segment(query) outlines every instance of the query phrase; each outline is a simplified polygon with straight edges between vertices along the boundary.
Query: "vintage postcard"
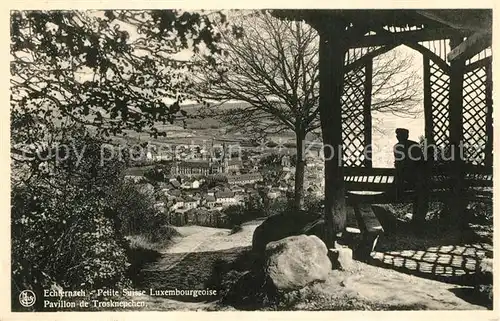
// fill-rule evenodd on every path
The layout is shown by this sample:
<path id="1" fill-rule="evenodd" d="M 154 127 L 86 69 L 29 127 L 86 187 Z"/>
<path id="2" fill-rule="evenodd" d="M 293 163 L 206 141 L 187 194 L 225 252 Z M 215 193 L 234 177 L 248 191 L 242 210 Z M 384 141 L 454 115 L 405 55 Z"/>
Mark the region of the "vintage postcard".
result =
<path id="1" fill-rule="evenodd" d="M 135 4 L 130 9 L 115 3 L 101 7 L 12 7 L 9 11 L 9 73 L 10 165 L 10 208 L 7 288 L 4 299 L 6 319 L 77 317 L 82 312 L 91 317 L 120 312 L 290 312 L 320 312 L 357 311 L 476 311 L 478 318 L 494 319 L 493 262 L 493 117 L 493 8 L 394 8 L 313 8 L 262 7 L 258 8 L 183 8 L 178 4 Z"/>

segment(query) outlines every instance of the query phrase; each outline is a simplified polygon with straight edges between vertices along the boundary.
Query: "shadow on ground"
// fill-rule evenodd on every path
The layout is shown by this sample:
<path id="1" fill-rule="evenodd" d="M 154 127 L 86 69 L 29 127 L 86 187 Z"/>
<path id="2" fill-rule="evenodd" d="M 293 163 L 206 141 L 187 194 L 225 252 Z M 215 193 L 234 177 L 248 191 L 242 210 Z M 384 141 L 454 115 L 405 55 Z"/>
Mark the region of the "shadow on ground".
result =
<path id="1" fill-rule="evenodd" d="M 471 228 L 458 235 L 435 221 L 429 221 L 417 230 L 409 223 L 398 219 L 384 207 L 378 206 L 373 206 L 374 211 L 386 231 L 379 239 L 375 248 L 371 255 L 370 264 L 425 278 L 472 287 L 478 283 L 475 274 L 480 259 L 493 256 L 492 238 L 479 235 Z M 462 292 L 457 291 L 457 295 L 473 303 L 473 297 L 470 293 L 471 289 L 464 287 Z"/>
<path id="2" fill-rule="evenodd" d="M 227 250 L 185 253 L 166 253 L 161 256 L 157 262 L 146 265 L 138 274 L 136 280 L 136 288 L 149 291 L 149 289 L 158 290 L 217 290 L 221 282 L 218 278 L 230 269 L 234 269 L 240 264 L 243 270 L 248 259 L 242 257 L 246 254 L 251 247 L 236 247 Z M 199 295 L 195 297 L 191 295 L 179 295 L 177 296 L 169 296 L 170 299 L 187 302 L 200 302 L 215 301 L 221 297 L 218 295 Z"/>

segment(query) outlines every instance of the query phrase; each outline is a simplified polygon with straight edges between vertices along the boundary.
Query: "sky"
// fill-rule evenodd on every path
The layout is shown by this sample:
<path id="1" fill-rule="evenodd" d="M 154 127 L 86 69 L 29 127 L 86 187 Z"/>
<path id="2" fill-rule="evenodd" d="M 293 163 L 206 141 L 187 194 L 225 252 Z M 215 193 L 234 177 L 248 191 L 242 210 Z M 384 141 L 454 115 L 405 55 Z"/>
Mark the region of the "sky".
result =
<path id="1" fill-rule="evenodd" d="M 424 134 L 424 125 L 423 113 L 416 119 L 395 116 L 391 114 L 373 112 L 373 121 L 378 123 L 379 127 L 384 133 L 374 130 L 373 135 L 373 162 L 375 167 L 392 167 L 393 159 L 393 155 L 392 148 L 396 141 L 394 133 L 396 128 L 401 127 L 409 129 L 410 133 L 410 139 L 418 141 L 419 137 Z M 422 63 L 421 54 L 414 50 L 405 46 L 400 46 L 392 50 L 400 52 L 404 56 L 408 55 L 413 58 L 414 68 L 422 75 Z M 133 26 L 122 23 L 120 23 L 120 29 L 125 30 L 130 34 L 130 40 L 133 41 L 140 37 Z M 175 55 L 176 59 L 189 59 L 192 53 L 190 50 L 185 50 Z M 185 104 L 191 104 L 196 103 L 193 101 L 186 101 Z M 423 105 L 416 107 L 423 111 Z M 172 101 L 166 103 L 174 103 Z"/>
<path id="2" fill-rule="evenodd" d="M 409 129 L 410 133 L 410 139 L 418 141 L 419 136 L 423 135 L 424 131 L 424 127 L 423 112 L 418 118 L 413 119 L 395 116 L 391 114 L 373 112 L 373 123 L 377 123 L 382 132 L 374 130 L 373 135 L 374 167 L 392 167 L 392 147 L 395 142 L 395 137 L 394 132 L 396 128 L 401 127 Z M 415 69 L 422 74 L 422 63 L 421 54 L 410 48 L 404 46 L 400 46 L 394 49 L 404 55 L 410 55 L 413 59 Z M 120 29 L 128 32 L 130 36 L 129 41 L 136 41 L 141 35 L 137 33 L 135 27 L 122 22 L 118 22 Z M 173 56 L 179 60 L 189 59 L 192 54 L 192 50 L 185 50 Z M 95 11 L 93 14 L 100 17 L 104 17 L 104 11 Z M 196 103 L 193 101 L 185 101 L 184 104 L 191 104 Z M 165 103 L 173 103 L 173 100 L 165 99 Z M 423 111 L 423 105 L 417 107 Z"/>
<path id="3" fill-rule="evenodd" d="M 383 133 L 374 130 L 372 134 L 373 150 L 373 167 L 393 167 L 393 146 L 396 142 L 395 129 L 401 127 L 409 130 L 409 139 L 418 142 L 420 136 L 424 135 L 425 126 L 423 110 L 423 100 L 416 108 L 422 113 L 416 118 L 400 117 L 387 113 L 372 112 L 373 123 L 379 126 Z M 410 55 L 413 59 L 414 68 L 418 73 L 421 78 L 423 71 L 422 55 L 418 52 L 405 46 L 400 46 L 394 49 L 403 55 Z M 423 83 L 420 89 L 423 94 Z"/>

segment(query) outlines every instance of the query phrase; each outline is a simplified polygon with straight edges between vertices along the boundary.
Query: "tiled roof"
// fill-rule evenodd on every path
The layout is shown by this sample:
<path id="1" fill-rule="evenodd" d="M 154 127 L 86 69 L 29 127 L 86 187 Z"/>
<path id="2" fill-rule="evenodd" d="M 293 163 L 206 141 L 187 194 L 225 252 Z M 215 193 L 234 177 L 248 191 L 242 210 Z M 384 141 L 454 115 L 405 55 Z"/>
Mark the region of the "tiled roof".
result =
<path id="1" fill-rule="evenodd" d="M 262 175 L 259 173 L 246 173 L 248 174 L 244 174 L 238 175 L 228 176 L 228 181 L 237 181 L 256 180 L 260 180 L 262 179 Z"/>
<path id="2" fill-rule="evenodd" d="M 216 201 L 215 197 L 211 195 L 207 195 L 205 198 L 206 201 L 209 202 L 214 202 Z"/>
<path id="3" fill-rule="evenodd" d="M 228 159 L 228 164 L 229 166 L 234 165 L 240 165 L 240 167 L 242 163 L 241 160 L 237 159 L 230 159 L 229 161 Z"/>
<path id="4" fill-rule="evenodd" d="M 215 194 L 215 197 L 216 195 L 217 199 L 222 198 L 230 198 L 234 196 L 234 193 L 231 191 L 220 191 Z"/>
<path id="5" fill-rule="evenodd" d="M 192 160 L 194 161 L 185 161 L 178 164 L 179 167 L 198 168 L 210 168 L 210 163 L 207 161 L 198 161 Z"/>

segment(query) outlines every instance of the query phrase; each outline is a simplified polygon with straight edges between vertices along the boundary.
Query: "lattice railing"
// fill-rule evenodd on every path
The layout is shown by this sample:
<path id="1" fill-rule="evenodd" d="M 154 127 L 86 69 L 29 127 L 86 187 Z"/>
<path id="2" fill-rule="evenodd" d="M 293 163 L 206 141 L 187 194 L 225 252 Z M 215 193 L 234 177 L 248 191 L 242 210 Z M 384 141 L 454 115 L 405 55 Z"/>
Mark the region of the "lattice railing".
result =
<path id="1" fill-rule="evenodd" d="M 433 140 L 436 145 L 437 146 L 445 148 L 449 143 L 449 90 L 450 80 L 449 75 L 430 59 L 430 86 L 431 94 L 430 96 L 432 108 L 432 112 L 433 126 L 432 130 Z"/>
<path id="2" fill-rule="evenodd" d="M 481 51 L 469 59 L 466 60 L 466 65 L 468 65 L 470 64 L 481 60 L 492 56 L 492 50 L 491 46 L 490 46 L 485 49 Z"/>
<path id="3" fill-rule="evenodd" d="M 465 161 L 475 165 L 485 165 L 485 149 L 488 137 L 487 128 L 487 121 L 488 109 L 486 97 L 486 64 L 464 74 L 463 93 L 463 134 L 464 144 L 466 148 Z"/>
<path id="4" fill-rule="evenodd" d="M 447 62 L 447 54 L 449 53 L 450 49 L 449 44 L 449 40 L 447 39 L 441 39 L 443 40 L 422 41 L 417 43 L 428 49 L 439 57 L 444 61 Z"/>
<path id="5" fill-rule="evenodd" d="M 364 150 L 365 146 L 364 127 L 364 117 L 363 110 L 365 95 L 364 89 L 366 74 L 364 65 L 345 74 L 344 79 L 344 83 L 342 99 L 342 130 L 344 146 L 343 155 L 344 166 L 351 167 L 358 167 L 364 165 Z"/>
<path id="6" fill-rule="evenodd" d="M 426 28 L 422 25 L 417 26 L 417 25 L 412 26 L 408 25 L 403 27 L 389 26 L 384 26 L 383 29 L 393 33 L 404 32 L 420 30 L 422 30 Z"/>
<path id="7" fill-rule="evenodd" d="M 384 46 L 372 46 L 368 47 L 351 48 L 346 52 L 345 59 L 345 64 L 347 65 L 361 58 L 374 51 L 383 47 Z"/>

